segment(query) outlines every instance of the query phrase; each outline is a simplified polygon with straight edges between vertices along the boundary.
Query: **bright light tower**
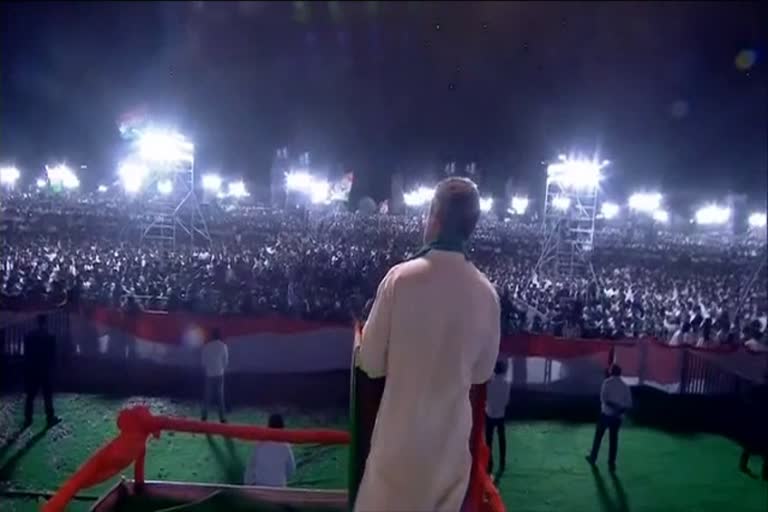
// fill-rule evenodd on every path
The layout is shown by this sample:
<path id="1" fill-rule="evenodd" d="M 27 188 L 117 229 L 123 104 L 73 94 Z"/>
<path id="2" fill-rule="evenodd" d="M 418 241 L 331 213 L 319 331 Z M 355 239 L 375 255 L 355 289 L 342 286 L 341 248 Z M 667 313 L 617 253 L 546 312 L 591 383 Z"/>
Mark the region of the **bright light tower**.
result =
<path id="1" fill-rule="evenodd" d="M 17 182 L 20 177 L 20 171 L 15 167 L 12 166 L 8 167 L 0 167 L 0 184 L 2 187 L 11 189 L 14 188 Z"/>
<path id="2" fill-rule="evenodd" d="M 58 164 L 57 166 L 51 167 L 46 166 L 46 171 L 48 180 L 53 187 L 60 187 L 69 190 L 75 189 L 79 187 L 80 183 L 79 179 L 72 169 L 65 164 Z"/>
<path id="3" fill-rule="evenodd" d="M 46 187 L 47 186 L 47 182 L 46 180 L 42 178 L 38 178 L 36 181 L 36 186 L 38 189 L 42 189 Z"/>
<path id="4" fill-rule="evenodd" d="M 99 193 L 105 193 L 108 191 L 108 187 L 105 185 L 99 185 L 97 189 Z"/>
<path id="5" fill-rule="evenodd" d="M 131 195 L 140 191 L 144 183 L 147 179 L 149 175 L 149 169 L 144 165 L 140 163 L 130 162 L 123 162 L 118 169 L 118 175 L 125 191 Z"/>
<path id="6" fill-rule="evenodd" d="M 511 209 L 510 213 L 518 215 L 522 215 L 526 212 L 529 205 L 529 198 L 524 196 L 513 196 L 511 200 Z"/>
<path id="7" fill-rule="evenodd" d="M 618 204 L 610 202 L 604 202 L 601 207 L 601 214 L 606 220 L 610 220 L 614 218 L 619 214 L 620 208 Z"/>
<path id="8" fill-rule="evenodd" d="M 664 223 L 665 224 L 669 222 L 669 214 L 666 210 L 660 209 L 653 211 L 652 216 L 653 220 L 660 223 Z"/>
<path id="9" fill-rule="evenodd" d="M 410 192 L 404 193 L 403 199 L 406 206 L 413 207 L 420 207 L 430 203 L 434 197 L 435 189 L 429 187 L 421 186 Z"/>
<path id="10" fill-rule="evenodd" d="M 660 193 L 647 193 L 644 192 L 640 193 L 636 193 L 630 196 L 628 203 L 630 209 L 642 213 L 652 216 L 654 212 L 661 208 L 662 196 Z"/>
<path id="11" fill-rule="evenodd" d="M 242 198 L 247 197 L 250 195 L 247 191 L 246 187 L 243 181 L 237 181 L 235 182 L 230 182 L 228 185 L 228 196 L 238 198 Z"/>
<path id="12" fill-rule="evenodd" d="M 753 212 L 748 218 L 748 223 L 750 227 L 755 228 L 765 228 L 767 224 L 767 216 L 765 212 Z"/>
<path id="13" fill-rule="evenodd" d="M 545 241 L 542 252 L 536 267 L 536 272 L 550 273 L 558 277 L 590 277 L 591 264 L 589 260 L 594 240 L 594 228 L 600 184 L 603 178 L 603 169 L 611 163 L 606 160 L 571 158 L 561 153 L 556 161 L 547 166 L 547 175 L 544 206 L 544 219 Z"/>
<path id="14" fill-rule="evenodd" d="M 207 174 L 202 177 L 202 186 L 204 190 L 211 192 L 218 192 L 221 188 L 223 179 L 219 175 L 215 174 Z"/>
<path id="15" fill-rule="evenodd" d="M 157 191 L 162 195 L 169 196 L 173 191 L 173 181 L 166 179 L 165 180 L 159 181 L 157 185 Z"/>
<path id="16" fill-rule="evenodd" d="M 194 144 L 181 134 L 167 129 L 150 128 L 138 134 L 135 143 L 135 150 L 126 164 L 122 165 L 119 173 L 126 191 L 135 194 L 142 190 L 152 191 L 157 190 L 158 195 L 149 197 L 145 204 L 146 215 L 142 217 L 141 236 L 142 241 L 152 240 L 165 244 L 176 245 L 177 226 L 189 237 L 190 242 L 194 245 L 196 236 L 200 237 L 209 244 L 211 240 L 205 219 L 202 214 L 196 193 Z"/>
<path id="17" fill-rule="evenodd" d="M 493 206 L 493 198 L 491 197 L 483 197 L 485 198 L 480 198 L 480 208 L 481 212 L 485 213 L 490 212 Z"/>
<path id="18" fill-rule="evenodd" d="M 695 214 L 696 223 L 700 225 L 722 225 L 727 223 L 731 216 L 731 209 L 726 207 L 721 207 L 715 204 L 710 204 L 698 209 Z"/>

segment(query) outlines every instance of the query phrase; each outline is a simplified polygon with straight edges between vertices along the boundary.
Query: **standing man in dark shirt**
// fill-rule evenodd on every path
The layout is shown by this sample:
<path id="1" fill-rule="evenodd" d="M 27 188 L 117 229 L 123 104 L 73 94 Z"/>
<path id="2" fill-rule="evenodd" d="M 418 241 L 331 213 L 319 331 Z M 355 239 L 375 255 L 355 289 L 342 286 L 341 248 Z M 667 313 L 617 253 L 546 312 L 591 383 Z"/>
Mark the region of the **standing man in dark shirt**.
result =
<path id="1" fill-rule="evenodd" d="M 25 336 L 24 343 L 24 366 L 26 385 L 25 420 L 24 424 L 25 428 L 32 424 L 33 416 L 33 404 L 38 391 L 42 389 L 48 426 L 52 426 L 60 421 L 54 413 L 52 394 L 52 380 L 56 357 L 56 338 L 47 331 L 47 316 L 39 315 L 36 320 L 37 328 Z"/>

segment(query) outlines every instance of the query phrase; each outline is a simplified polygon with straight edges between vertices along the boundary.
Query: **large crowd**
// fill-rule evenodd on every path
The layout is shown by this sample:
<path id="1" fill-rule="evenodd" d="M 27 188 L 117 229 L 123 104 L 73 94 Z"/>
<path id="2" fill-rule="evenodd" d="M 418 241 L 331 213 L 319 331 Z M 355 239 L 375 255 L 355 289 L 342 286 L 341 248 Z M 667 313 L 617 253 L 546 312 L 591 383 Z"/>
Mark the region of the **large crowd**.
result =
<path id="1" fill-rule="evenodd" d="M 210 209 L 205 212 L 213 241 L 207 245 L 178 244 L 175 248 L 139 243 L 137 229 L 141 208 L 92 198 L 71 199 L 16 196 L 3 198 L 0 251 L 0 290 L 4 305 L 43 300 L 70 304 L 93 303 L 128 309 L 179 310 L 213 314 L 282 315 L 317 320 L 347 321 L 363 314 L 386 270 L 419 250 L 423 228 L 421 217 L 364 215 L 342 212 L 287 212 L 265 208 Z M 551 333 L 561 337 L 626 339 L 653 336 L 673 343 L 703 345 L 747 343 L 763 347 L 767 339 L 768 307 L 765 266 L 755 274 L 765 256 L 765 238 L 713 238 L 675 233 L 601 227 L 596 233 L 591 272 L 582 278 L 558 279 L 534 272 L 545 239 L 540 224 L 518 218 L 504 221 L 483 218 L 468 249 L 468 257 L 491 279 L 500 294 L 503 330 Z"/>

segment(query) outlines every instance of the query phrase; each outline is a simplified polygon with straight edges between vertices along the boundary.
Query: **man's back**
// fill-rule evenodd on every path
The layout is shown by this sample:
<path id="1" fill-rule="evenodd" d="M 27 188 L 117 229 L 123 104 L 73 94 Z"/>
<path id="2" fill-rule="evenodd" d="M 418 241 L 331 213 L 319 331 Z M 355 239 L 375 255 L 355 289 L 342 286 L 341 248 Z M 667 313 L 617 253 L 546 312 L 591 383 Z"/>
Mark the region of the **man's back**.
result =
<path id="1" fill-rule="evenodd" d="M 215 339 L 205 344 L 202 349 L 201 358 L 206 377 L 218 377 L 224 375 L 226 369 L 228 365 L 228 348 L 221 340 Z"/>
<path id="2" fill-rule="evenodd" d="M 433 489 L 439 492 L 464 485 L 471 461 L 468 443 L 471 427 L 471 407 L 468 396 L 471 385 L 483 383 L 490 378 L 498 354 L 499 336 L 499 305 L 495 290 L 482 274 L 458 252 L 433 250 L 425 256 L 394 267 L 382 283 L 374 310 L 364 330 L 360 356 L 361 367 L 372 377 L 386 375 L 387 380 L 374 431 L 366 476 L 396 482 L 401 491 L 416 487 L 415 483 L 428 477 L 433 485 L 422 487 L 421 493 Z M 436 496 L 391 496 L 390 504 L 396 508 L 398 503 L 431 506 L 441 500 Z"/>
<path id="3" fill-rule="evenodd" d="M 25 335 L 24 342 L 24 358 L 28 369 L 45 370 L 52 368 L 55 361 L 55 337 L 43 329 L 39 328 Z"/>

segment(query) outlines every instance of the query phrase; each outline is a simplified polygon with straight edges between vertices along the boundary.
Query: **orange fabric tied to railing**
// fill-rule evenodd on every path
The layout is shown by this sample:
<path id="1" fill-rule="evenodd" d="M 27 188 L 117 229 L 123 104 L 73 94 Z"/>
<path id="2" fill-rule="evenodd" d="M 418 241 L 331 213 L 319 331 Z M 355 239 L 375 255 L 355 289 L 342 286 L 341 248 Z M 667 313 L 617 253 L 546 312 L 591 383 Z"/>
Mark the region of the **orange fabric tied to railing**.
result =
<path id="1" fill-rule="evenodd" d="M 44 512 L 61 512 L 79 491 L 93 486 L 117 475 L 131 464 L 135 463 L 135 481 L 140 486 L 144 480 L 144 462 L 147 439 L 151 436 L 158 437 L 163 430 L 170 431 L 221 435 L 244 440 L 286 442 L 296 444 L 348 444 L 351 439 L 348 432 L 324 429 L 312 429 L 296 430 L 237 425 L 217 424 L 164 416 L 154 416 L 146 406 L 137 406 L 120 411 L 117 422 L 120 433 L 117 437 L 101 448 L 82 465 L 59 489 L 55 494 L 43 507 Z"/>

